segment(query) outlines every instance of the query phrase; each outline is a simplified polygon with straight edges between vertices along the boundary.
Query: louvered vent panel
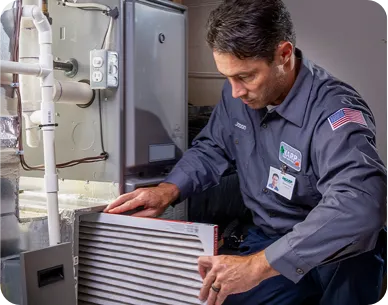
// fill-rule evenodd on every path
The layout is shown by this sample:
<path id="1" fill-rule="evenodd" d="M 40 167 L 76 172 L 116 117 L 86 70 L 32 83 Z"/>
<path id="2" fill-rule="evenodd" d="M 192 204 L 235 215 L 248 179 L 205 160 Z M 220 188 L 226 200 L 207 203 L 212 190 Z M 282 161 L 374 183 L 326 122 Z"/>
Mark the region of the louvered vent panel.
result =
<path id="1" fill-rule="evenodd" d="M 120 305 L 124 304 L 143 305 L 182 305 L 201 304 L 198 297 L 202 282 L 197 270 L 197 262 L 198 256 L 215 254 L 217 237 L 217 227 L 210 225 L 169 221 L 157 219 L 136 218 L 128 216 L 103 214 L 89 214 L 81 217 L 79 228 L 79 241 L 78 248 L 79 252 L 78 287 L 78 304 Z"/>

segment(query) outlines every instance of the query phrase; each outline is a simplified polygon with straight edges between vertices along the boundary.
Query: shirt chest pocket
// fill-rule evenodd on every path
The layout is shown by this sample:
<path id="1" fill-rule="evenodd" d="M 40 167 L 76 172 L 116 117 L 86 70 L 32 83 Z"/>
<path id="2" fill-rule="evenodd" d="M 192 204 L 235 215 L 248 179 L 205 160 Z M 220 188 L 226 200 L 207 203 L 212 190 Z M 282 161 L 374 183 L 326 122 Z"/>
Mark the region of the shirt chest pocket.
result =
<path id="1" fill-rule="evenodd" d="M 238 167 L 246 168 L 249 162 L 248 162 L 254 147 L 255 143 L 252 128 L 243 123 L 236 119 L 233 119 L 231 129 L 232 127 L 232 141 L 234 156 L 237 162 Z"/>
<path id="2" fill-rule="evenodd" d="M 302 171 L 297 171 L 288 167 L 283 164 L 280 164 L 279 169 L 284 173 L 291 176 L 295 179 L 291 199 L 288 199 L 283 196 L 276 194 L 275 196 L 278 202 L 287 207 L 292 208 L 301 208 L 304 210 L 310 210 L 316 206 L 322 197 L 318 191 L 316 187 L 317 181 L 314 174 Z"/>
<path id="3" fill-rule="evenodd" d="M 292 169 L 288 168 L 285 172 L 295 178 L 295 183 L 291 200 L 287 200 L 285 197 L 281 200 L 289 204 L 308 208 L 308 206 L 312 208 L 316 206 L 321 199 L 322 198 L 316 187 L 317 181 L 313 173 L 299 172 Z M 284 166 L 282 163 L 281 167 L 284 172 Z"/>
<path id="4" fill-rule="evenodd" d="M 255 144 L 253 131 L 250 125 L 246 124 L 243 120 L 235 118 L 231 120 L 232 140 L 232 151 L 236 162 L 237 170 L 239 178 L 241 190 L 246 192 L 247 188 L 248 178 L 247 180 L 248 173 L 248 169 L 250 162 L 250 160 Z"/>

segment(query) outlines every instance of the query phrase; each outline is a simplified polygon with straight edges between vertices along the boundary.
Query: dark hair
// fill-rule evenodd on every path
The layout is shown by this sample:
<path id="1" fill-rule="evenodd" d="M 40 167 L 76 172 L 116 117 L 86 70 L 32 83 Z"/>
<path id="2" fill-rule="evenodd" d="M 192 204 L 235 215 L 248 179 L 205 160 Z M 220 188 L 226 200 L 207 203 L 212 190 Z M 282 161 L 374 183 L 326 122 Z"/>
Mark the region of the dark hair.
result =
<path id="1" fill-rule="evenodd" d="M 290 41 L 295 47 L 295 34 L 291 17 L 284 3 L 280 0 L 224 0 L 220 6 L 211 12 L 210 16 L 207 23 L 207 42 L 213 50 L 223 53 L 230 53 L 240 59 L 251 58 L 266 59 L 270 64 L 274 59 L 274 53 L 278 45 L 282 41 Z"/>
<path id="2" fill-rule="evenodd" d="M 279 177 L 275 172 L 273 175 L 274 178 L 276 176 L 279 180 Z"/>

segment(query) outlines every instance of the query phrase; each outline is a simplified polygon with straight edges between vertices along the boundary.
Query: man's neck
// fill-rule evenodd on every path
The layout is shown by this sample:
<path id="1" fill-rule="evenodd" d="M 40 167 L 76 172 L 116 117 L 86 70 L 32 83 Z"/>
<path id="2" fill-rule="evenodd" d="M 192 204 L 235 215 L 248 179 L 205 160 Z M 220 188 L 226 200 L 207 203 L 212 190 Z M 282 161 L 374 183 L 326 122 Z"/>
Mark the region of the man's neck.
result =
<path id="1" fill-rule="evenodd" d="M 293 56 L 292 62 L 293 61 L 291 64 L 293 67 L 290 71 L 285 83 L 285 87 L 282 93 L 277 100 L 277 105 L 280 105 L 285 99 L 291 90 L 297 78 L 300 69 L 301 63 L 301 59 L 294 55 Z"/>

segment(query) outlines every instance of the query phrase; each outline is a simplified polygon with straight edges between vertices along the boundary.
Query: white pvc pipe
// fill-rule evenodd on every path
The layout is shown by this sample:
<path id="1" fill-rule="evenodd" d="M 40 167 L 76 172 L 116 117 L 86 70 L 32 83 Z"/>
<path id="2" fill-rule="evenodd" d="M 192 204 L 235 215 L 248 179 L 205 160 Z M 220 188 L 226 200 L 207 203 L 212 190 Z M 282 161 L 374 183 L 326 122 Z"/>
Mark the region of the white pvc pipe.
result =
<path id="1" fill-rule="evenodd" d="M 41 108 L 41 99 L 40 78 L 33 75 L 25 75 L 21 74 L 19 77 L 19 87 L 21 99 L 22 113 L 25 124 L 25 140 L 27 145 L 32 148 L 36 148 L 39 147 L 41 134 L 40 130 L 38 126 L 40 123 L 40 116 L 37 123 L 33 118 L 34 113 Z M 38 34 L 31 20 L 26 18 L 22 18 L 19 42 L 19 62 L 30 63 L 39 65 L 39 53 Z M 25 28 L 29 23 L 29 29 Z"/>
<path id="2" fill-rule="evenodd" d="M 42 114 L 41 110 L 36 110 L 38 111 L 34 111 L 29 117 L 30 121 L 34 124 L 36 125 L 40 125 L 41 124 L 41 120 Z"/>
<path id="3" fill-rule="evenodd" d="M 38 64 L 32 64 L 16 62 L 1 60 L 0 63 L 0 69 L 1 73 L 13 73 L 17 74 L 34 75 L 36 76 L 47 75 L 50 73 L 47 69 L 40 68 L 42 67 Z"/>
<path id="4" fill-rule="evenodd" d="M 42 101 L 41 110 L 42 116 L 41 118 L 42 124 L 45 172 L 44 179 L 47 196 L 49 237 L 50 245 L 55 245 L 61 242 L 60 233 L 59 208 L 58 205 L 58 178 L 56 166 L 55 149 L 55 111 L 53 99 L 53 88 L 54 84 L 53 69 L 53 59 L 51 47 L 52 45 L 52 36 L 51 27 L 47 19 L 38 6 L 23 6 L 23 17 L 32 17 L 35 26 L 38 31 L 39 37 L 39 44 L 40 48 L 39 65 L 50 72 L 46 75 L 42 75 L 41 80 Z"/>
<path id="5" fill-rule="evenodd" d="M 86 104 L 90 102 L 93 97 L 93 92 L 88 84 L 74 81 L 61 81 L 55 80 L 54 94 L 53 99 L 55 103 L 82 104 Z M 23 108 L 24 106 L 23 116 L 25 120 L 26 142 L 27 145 L 32 148 L 38 148 L 40 141 L 40 130 L 38 127 L 42 122 L 42 110 L 34 110 L 41 108 L 36 108 L 37 104 L 30 101 L 22 103 Z M 29 92 L 23 91 L 22 97 L 33 93 L 33 88 L 29 87 Z M 35 99 L 41 101 L 41 94 Z M 37 105 L 41 106 L 41 102 Z"/>
<path id="6" fill-rule="evenodd" d="M 54 101 L 57 103 L 85 104 L 89 103 L 93 97 L 93 91 L 88 84 L 80 82 L 72 81 L 61 81 L 55 80 L 55 88 Z"/>
<path id="7" fill-rule="evenodd" d="M 26 143 L 29 147 L 36 148 L 39 146 L 40 140 L 40 132 L 36 122 L 32 120 L 34 112 L 31 116 L 27 113 L 23 113 L 25 124 L 26 139 Z M 41 112 L 39 111 L 35 111 L 39 113 Z M 39 120 L 40 122 L 40 117 Z"/>

